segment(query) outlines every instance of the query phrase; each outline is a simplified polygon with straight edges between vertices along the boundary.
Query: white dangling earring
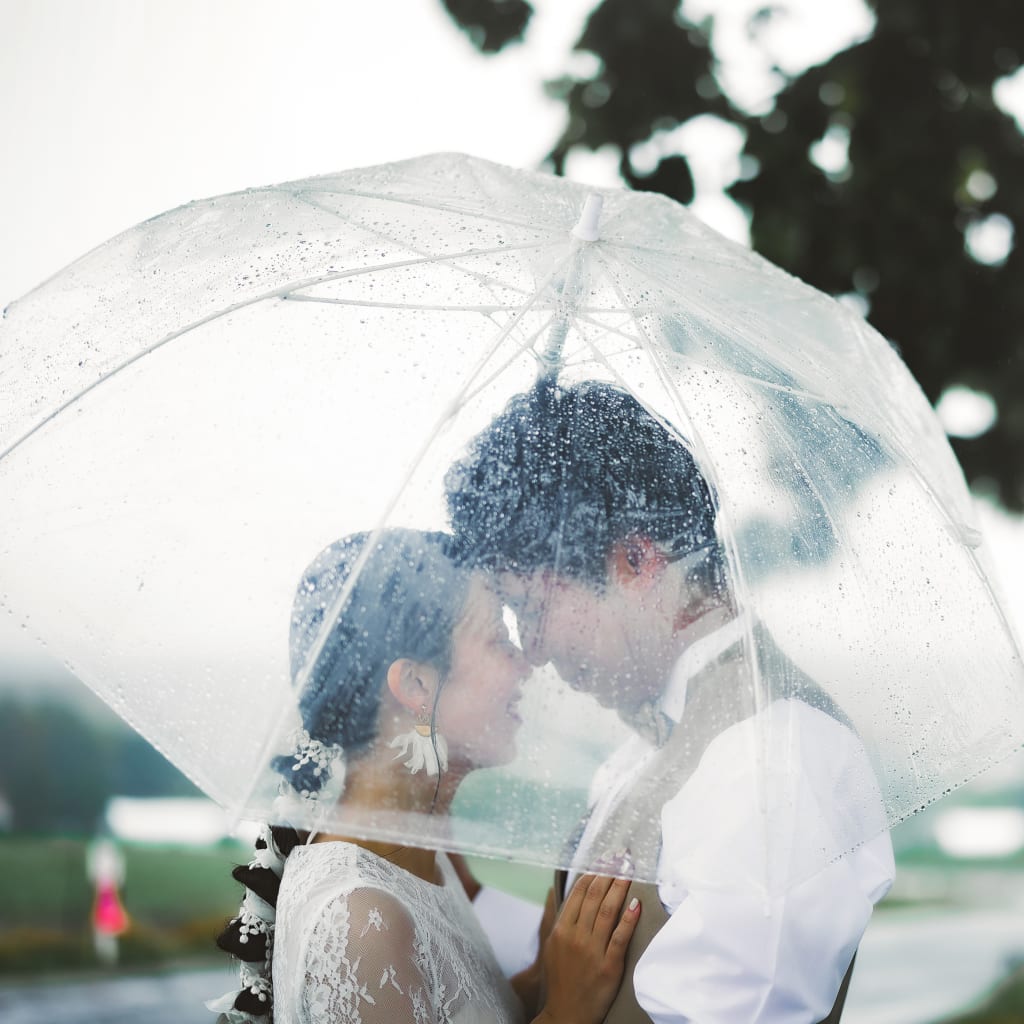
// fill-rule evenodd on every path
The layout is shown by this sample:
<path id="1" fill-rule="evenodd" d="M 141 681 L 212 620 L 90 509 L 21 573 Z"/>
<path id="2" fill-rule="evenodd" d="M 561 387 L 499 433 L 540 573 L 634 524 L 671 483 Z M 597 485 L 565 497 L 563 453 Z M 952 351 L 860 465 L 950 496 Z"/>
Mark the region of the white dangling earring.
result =
<path id="1" fill-rule="evenodd" d="M 435 732 L 432 743 L 431 736 L 431 727 L 428 721 L 427 706 L 423 705 L 419 716 L 422 720 L 409 731 L 396 736 L 389 744 L 390 748 L 401 748 L 394 759 L 398 760 L 408 755 L 408 759 L 403 762 L 413 775 L 423 769 L 429 777 L 437 776 L 439 771 L 446 771 L 448 767 L 448 755 L 447 744 L 443 736 Z"/>

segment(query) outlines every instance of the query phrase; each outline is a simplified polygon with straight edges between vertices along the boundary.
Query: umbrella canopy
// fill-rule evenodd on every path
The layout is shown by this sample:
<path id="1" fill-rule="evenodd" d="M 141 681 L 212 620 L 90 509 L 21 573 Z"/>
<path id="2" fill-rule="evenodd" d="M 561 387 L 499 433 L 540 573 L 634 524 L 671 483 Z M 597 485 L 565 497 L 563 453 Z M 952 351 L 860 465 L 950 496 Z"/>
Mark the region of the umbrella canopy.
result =
<path id="1" fill-rule="evenodd" d="M 545 381 L 550 393 L 595 380 L 633 397 L 699 465 L 714 512 L 706 541 L 719 543 L 732 607 L 745 625 L 738 684 L 750 717 L 771 707 L 799 665 L 852 729 L 867 754 L 862 813 L 811 858 L 820 863 L 893 824 L 1012 752 L 1024 737 L 1024 692 L 1019 651 L 993 587 L 990 563 L 959 468 L 929 405 L 890 345 L 853 312 L 715 233 L 664 196 L 592 188 L 459 155 L 437 155 L 198 201 L 143 223 L 98 248 L 7 309 L 0 335 L 0 565 L 4 605 L 201 788 L 239 816 L 279 816 L 280 760 L 295 753 L 303 696 L 369 604 L 388 618 L 413 592 L 373 566 L 383 557 L 434 583 L 457 611 L 447 633 L 496 594 L 520 613 L 504 618 L 514 637 L 528 595 L 511 596 L 493 571 L 451 589 L 446 570 L 426 568 L 418 539 L 401 555 L 377 555 L 382 529 L 449 530 L 445 487 L 461 486 L 451 471 L 512 398 Z M 614 699 L 599 702 L 560 679 L 557 665 L 539 666 L 503 706 L 505 721 L 477 720 L 481 735 L 517 733 L 509 752 L 476 761 L 446 818 L 416 810 L 370 814 L 320 799 L 317 823 L 349 834 L 388 837 L 545 864 L 564 864 L 597 768 L 637 731 Z M 766 713 L 742 759 L 767 811 L 786 802 L 777 723 Z M 361 752 L 329 743 L 306 759 L 340 782 Z M 582 648 L 601 644 L 600 624 L 577 618 L 571 625 Z M 603 437 L 626 461 L 639 459 L 628 437 Z M 589 510 L 566 507 L 561 529 L 569 536 Z M 586 460 L 600 437 L 570 447 L 569 460 Z M 314 812 L 301 803 L 287 812 L 308 825 Z M 501 632 L 493 614 L 475 633 Z M 653 879 L 654 859 L 636 869 Z"/>

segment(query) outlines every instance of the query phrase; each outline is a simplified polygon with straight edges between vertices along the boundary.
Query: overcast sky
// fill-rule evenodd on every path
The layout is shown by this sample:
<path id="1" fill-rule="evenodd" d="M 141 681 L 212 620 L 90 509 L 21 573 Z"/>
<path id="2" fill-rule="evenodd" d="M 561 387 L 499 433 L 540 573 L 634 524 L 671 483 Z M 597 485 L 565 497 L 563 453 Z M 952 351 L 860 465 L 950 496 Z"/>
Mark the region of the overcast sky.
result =
<path id="1" fill-rule="evenodd" d="M 458 150 L 517 166 L 536 166 L 561 129 L 562 108 L 544 96 L 541 83 L 587 61 L 570 50 L 595 0 L 539 0 L 526 40 L 496 57 L 481 57 L 443 11 L 440 0 L 392 0 L 375 4 L 337 0 L 0 0 L 0 110 L 6 143 L 0 167 L 0 305 L 16 298 L 87 250 L 133 224 L 194 198 L 443 150 Z M 810 0 L 789 0 L 795 13 L 773 39 L 774 57 L 790 69 L 822 58 L 871 27 L 871 20 L 860 0 L 831 0 L 826 13 Z M 744 38 L 742 16 L 756 5 L 752 0 L 690 0 L 693 16 L 716 9 L 721 45 L 734 56 L 723 77 L 738 98 L 754 106 L 767 102 L 774 80 Z M 729 173 L 729 154 L 740 142 L 719 132 L 702 167 L 702 180 L 712 186 Z M 573 164 L 572 175 L 602 184 L 614 182 L 614 159 L 600 156 Z M 705 200 L 704 215 L 735 235 L 743 232 L 735 211 Z"/>
<path id="2" fill-rule="evenodd" d="M 559 130 L 561 110 L 542 95 L 541 79 L 562 69 L 562 58 L 578 31 L 587 0 L 559 0 L 539 13 L 530 45 L 490 59 L 479 56 L 443 12 L 439 0 L 405 0 L 373 4 L 342 0 L 100 0 L 2 0 L 3 24 L 0 33 L 0 112 L 4 126 L 5 154 L 0 166 L 0 212 L 4 241 L 0 264 L 0 301 L 9 302 L 88 249 L 136 222 L 195 198 L 453 148 L 514 165 L 535 166 Z"/>

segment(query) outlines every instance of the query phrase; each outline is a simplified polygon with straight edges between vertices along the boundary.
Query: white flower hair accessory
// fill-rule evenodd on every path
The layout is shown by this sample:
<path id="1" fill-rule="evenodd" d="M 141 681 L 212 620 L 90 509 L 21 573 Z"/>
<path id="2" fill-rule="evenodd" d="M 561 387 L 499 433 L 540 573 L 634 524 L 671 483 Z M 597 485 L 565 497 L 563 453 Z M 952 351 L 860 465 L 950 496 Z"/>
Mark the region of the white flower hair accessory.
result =
<path id="1" fill-rule="evenodd" d="M 320 786 L 312 789 L 288 778 L 286 771 L 273 806 L 273 820 L 301 829 L 321 832 L 343 791 L 346 777 L 346 761 L 342 747 L 337 744 L 326 744 L 312 737 L 306 729 L 300 726 L 288 734 L 288 745 L 293 761 L 291 771 L 296 772 L 308 765 L 313 765 L 313 775 L 322 781 Z"/>
<path id="2" fill-rule="evenodd" d="M 342 748 L 336 744 L 325 744 L 319 740 L 313 739 L 306 729 L 301 728 L 290 736 L 294 743 L 294 750 L 292 771 L 296 771 L 308 764 L 314 764 L 314 775 L 319 777 L 326 771 L 330 771 L 337 760 L 342 757 Z"/>

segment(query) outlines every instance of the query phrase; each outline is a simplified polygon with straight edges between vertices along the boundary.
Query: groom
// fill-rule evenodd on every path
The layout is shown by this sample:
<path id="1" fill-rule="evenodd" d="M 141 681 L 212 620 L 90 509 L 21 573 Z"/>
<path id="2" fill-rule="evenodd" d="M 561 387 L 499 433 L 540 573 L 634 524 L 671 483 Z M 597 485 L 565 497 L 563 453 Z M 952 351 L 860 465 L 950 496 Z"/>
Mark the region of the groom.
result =
<path id="1" fill-rule="evenodd" d="M 763 625 L 737 608 L 716 526 L 716 506 L 708 484 L 682 441 L 627 393 L 605 383 L 589 382 L 564 388 L 549 380 L 517 398 L 472 442 L 468 456 L 451 468 L 445 484 L 456 541 L 475 563 L 497 574 L 504 597 L 517 616 L 521 644 L 534 665 L 551 663 L 567 683 L 617 711 L 636 735 L 606 766 L 607 792 L 599 793 L 575 849 L 582 868 L 589 850 L 629 850 L 629 863 L 661 883 L 641 893 L 644 911 L 630 951 L 627 977 L 606 1021 L 666 1024 L 811 1024 L 838 1021 L 856 949 L 875 903 L 889 889 L 895 869 L 880 804 L 862 798 L 874 785 L 866 756 L 843 712 L 780 651 Z M 779 799 L 784 850 L 765 841 L 763 792 L 746 768 L 755 735 L 771 737 L 764 758 L 800 759 L 793 787 Z M 852 852 L 800 873 L 835 836 L 876 836 Z M 772 697 L 767 707 L 754 707 L 750 671 L 754 653 Z M 785 886 L 764 888 L 769 863 L 799 866 Z M 813 810 L 799 821 L 794 808 Z"/>

